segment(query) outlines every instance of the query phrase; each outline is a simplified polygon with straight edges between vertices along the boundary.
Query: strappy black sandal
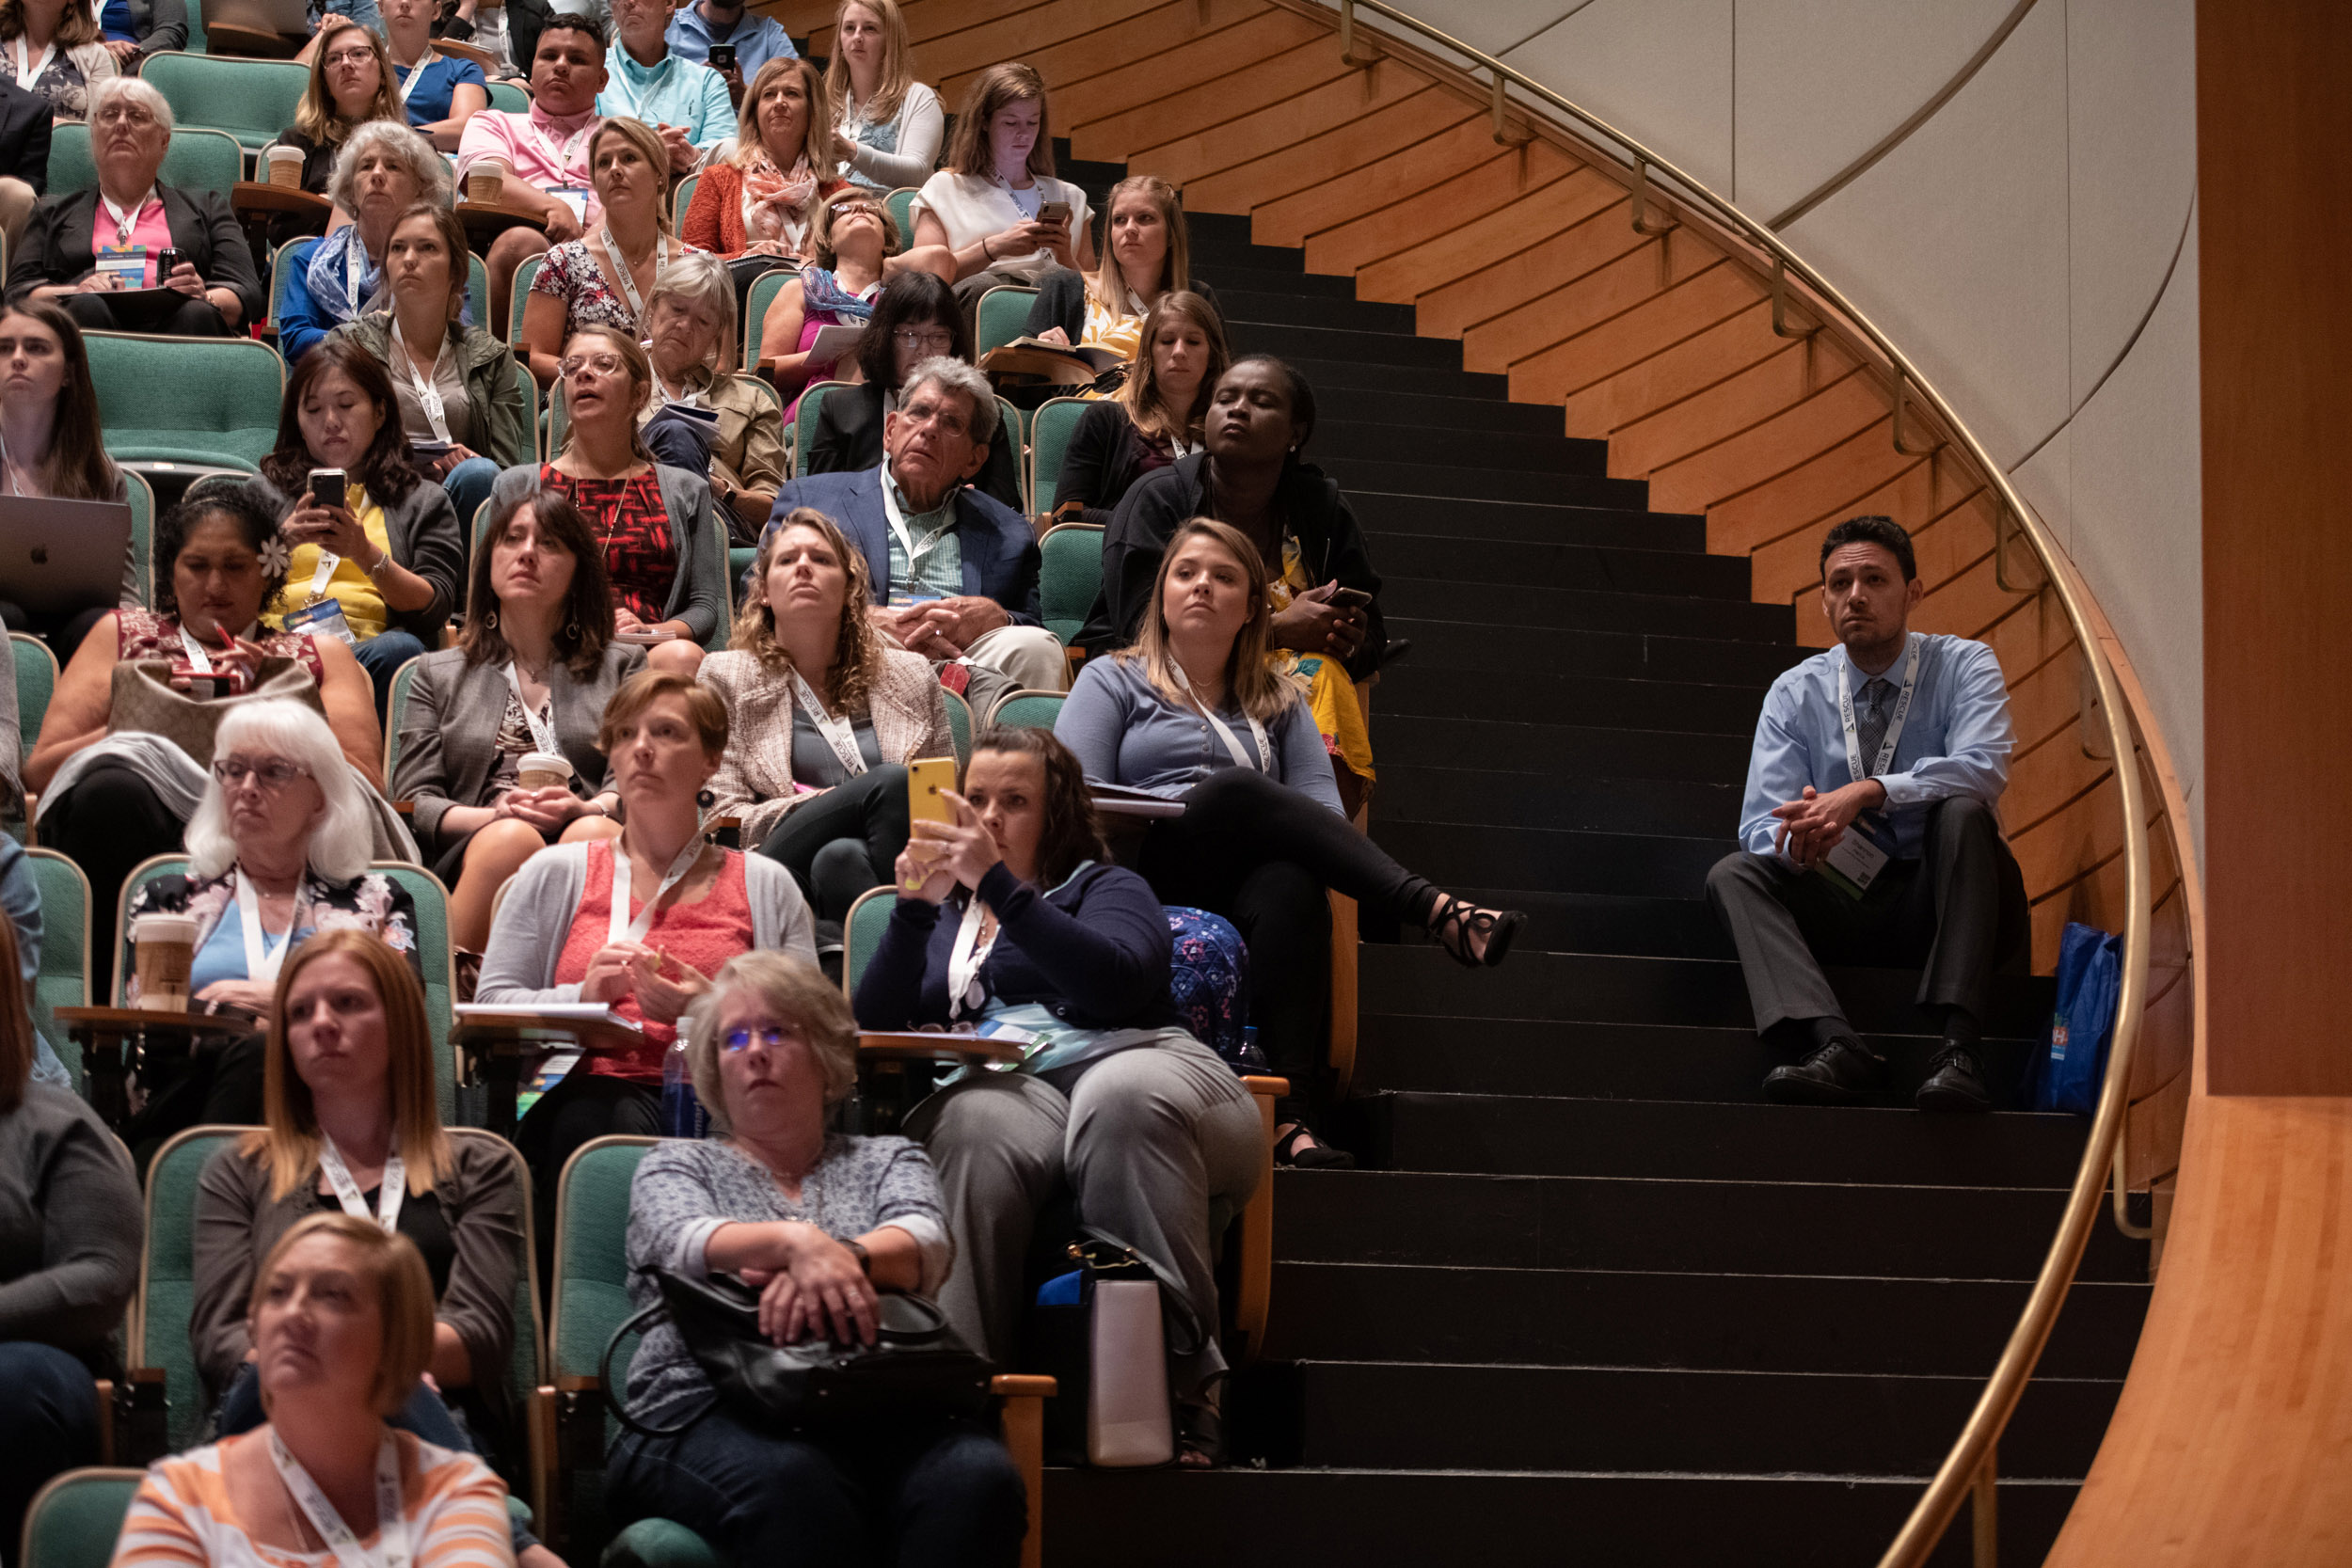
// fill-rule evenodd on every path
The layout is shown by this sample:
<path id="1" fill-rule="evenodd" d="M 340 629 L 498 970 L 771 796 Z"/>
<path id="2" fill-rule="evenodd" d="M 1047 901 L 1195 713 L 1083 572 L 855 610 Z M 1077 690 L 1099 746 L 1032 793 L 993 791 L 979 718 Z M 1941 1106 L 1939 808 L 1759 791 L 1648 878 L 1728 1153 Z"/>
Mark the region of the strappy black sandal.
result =
<path id="1" fill-rule="evenodd" d="M 1278 1165 L 1307 1169 L 1354 1169 L 1356 1162 L 1351 1153 L 1326 1144 L 1302 1121 L 1293 1123 L 1289 1132 L 1277 1139 L 1272 1151 L 1273 1162 Z M 1313 1143 L 1304 1148 L 1298 1147 L 1301 1136 L 1316 1139 Z"/>
<path id="2" fill-rule="evenodd" d="M 1174 1463 L 1177 1467 L 1188 1469 L 1211 1469 L 1224 1466 L 1227 1461 L 1227 1449 L 1220 1411 L 1216 1405 L 1179 1398 L 1173 1404 L 1177 1434 L 1177 1451 Z"/>
<path id="3" fill-rule="evenodd" d="M 1445 906 L 1432 916 L 1427 928 L 1440 946 L 1464 967 L 1496 967 L 1504 959 L 1519 929 L 1526 924 L 1527 914 L 1518 911 L 1483 911 L 1452 895 L 1441 895 Z M 1482 935 L 1486 940 L 1483 958 L 1472 956 L 1471 938 Z"/>

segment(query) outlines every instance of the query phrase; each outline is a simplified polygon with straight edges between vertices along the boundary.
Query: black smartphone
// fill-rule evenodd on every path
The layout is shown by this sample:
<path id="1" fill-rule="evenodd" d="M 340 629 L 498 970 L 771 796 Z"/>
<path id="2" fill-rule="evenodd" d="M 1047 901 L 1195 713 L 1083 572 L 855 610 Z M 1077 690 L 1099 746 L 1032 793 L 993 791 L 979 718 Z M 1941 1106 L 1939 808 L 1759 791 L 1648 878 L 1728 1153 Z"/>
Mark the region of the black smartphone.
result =
<path id="1" fill-rule="evenodd" d="M 310 492 L 314 505 L 330 509 L 341 508 L 346 504 L 347 474 L 342 468 L 313 468 L 309 475 Z"/>
<path id="2" fill-rule="evenodd" d="M 1366 610 L 1375 602 L 1372 594 L 1360 589 L 1342 586 L 1335 589 L 1330 599 L 1334 605 L 1352 610 Z"/>
<path id="3" fill-rule="evenodd" d="M 731 44 L 714 44 L 709 47 L 707 59 L 711 68 L 723 72 L 733 71 L 737 65 L 737 48 Z"/>
<path id="4" fill-rule="evenodd" d="M 159 286 L 165 284 L 170 276 L 185 259 L 184 253 L 177 247 L 167 246 L 158 251 L 157 261 L 156 281 Z"/>

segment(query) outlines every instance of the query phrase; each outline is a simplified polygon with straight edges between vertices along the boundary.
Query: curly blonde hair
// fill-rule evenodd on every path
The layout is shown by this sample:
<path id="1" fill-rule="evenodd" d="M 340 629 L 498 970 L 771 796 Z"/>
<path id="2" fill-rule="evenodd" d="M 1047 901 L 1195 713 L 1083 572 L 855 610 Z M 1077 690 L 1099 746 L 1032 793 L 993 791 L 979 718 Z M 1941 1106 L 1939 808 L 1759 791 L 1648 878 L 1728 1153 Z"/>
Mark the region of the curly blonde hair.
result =
<path id="1" fill-rule="evenodd" d="M 763 668 L 777 672 L 793 668 L 790 657 L 775 639 L 773 613 L 766 600 L 766 582 L 771 564 L 787 531 L 802 527 L 819 533 L 843 565 L 847 579 L 833 662 L 824 673 L 831 713 L 847 715 L 864 707 L 882 665 L 882 645 L 866 611 L 872 594 L 870 572 L 864 553 L 850 543 L 835 521 L 810 507 L 798 507 L 763 536 L 731 635 L 731 645 L 751 652 Z"/>

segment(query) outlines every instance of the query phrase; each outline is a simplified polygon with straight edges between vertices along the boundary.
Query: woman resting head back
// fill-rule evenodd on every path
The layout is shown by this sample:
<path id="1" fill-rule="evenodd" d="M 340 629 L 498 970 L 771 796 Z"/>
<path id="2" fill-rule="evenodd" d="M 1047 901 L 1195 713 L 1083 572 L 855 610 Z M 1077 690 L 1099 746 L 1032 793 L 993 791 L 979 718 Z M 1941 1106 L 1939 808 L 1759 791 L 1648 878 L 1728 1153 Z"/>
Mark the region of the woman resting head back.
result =
<path id="1" fill-rule="evenodd" d="M 373 816 L 366 790 L 345 762 L 330 729 L 313 709 L 290 698 L 238 705 L 223 718 L 215 734 L 212 777 L 185 830 L 192 874 L 200 879 L 215 878 L 247 861 L 302 863 L 326 881 L 347 882 L 368 869 L 373 840 Z"/>
<path id="2" fill-rule="evenodd" d="M 801 632 L 820 627 L 832 643 L 832 657 L 823 670 L 802 673 L 829 696 L 834 712 L 861 712 L 880 665 L 882 645 L 866 610 L 872 597 L 867 560 L 830 517 L 809 507 L 797 507 L 762 539 L 733 633 L 731 645 L 753 653 L 768 669 L 785 669 L 795 664 L 786 643 L 802 641 Z"/>

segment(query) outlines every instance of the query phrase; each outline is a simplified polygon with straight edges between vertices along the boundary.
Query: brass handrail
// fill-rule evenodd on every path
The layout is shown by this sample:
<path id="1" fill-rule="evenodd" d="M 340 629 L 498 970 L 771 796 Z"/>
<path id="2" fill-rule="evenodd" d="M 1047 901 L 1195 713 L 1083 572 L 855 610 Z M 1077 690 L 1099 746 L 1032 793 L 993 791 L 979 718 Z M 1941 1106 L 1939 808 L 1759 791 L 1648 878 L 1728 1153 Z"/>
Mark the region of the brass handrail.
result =
<path id="1" fill-rule="evenodd" d="M 2124 827 L 2125 911 L 2122 991 L 2107 1065 L 2090 1131 L 2059 1225 L 2021 1317 L 1959 1437 L 1882 1560 L 1879 1568 L 1915 1568 L 1933 1551 L 1962 1503 L 1974 1492 L 1979 1533 L 1974 1556 L 1980 1568 L 1994 1561 L 1992 1533 L 1996 1446 L 2054 1327 L 2114 1171 L 2116 1221 L 2125 1226 L 2121 1145 L 2129 1079 L 2147 1001 L 2153 913 L 2147 820 L 2129 714 L 2085 602 L 2086 590 L 2038 518 L 1963 420 L 1915 367 L 1856 306 L 1771 231 L 1672 161 L 1509 65 L 1380 0 L 1336 0 L 1342 59 L 1357 65 L 1357 11 L 1367 10 L 1464 57 L 1490 76 L 1486 96 L 1500 135 L 1507 86 L 1517 88 L 1603 139 L 1634 195 L 1636 228 L 1657 173 L 1675 183 L 1674 201 L 1695 208 L 1771 259 L 1777 290 L 1792 276 L 1838 316 L 1848 337 L 1858 337 L 1882 356 L 1894 386 L 1899 420 L 1906 390 L 1931 412 L 1998 494 L 2004 515 L 1995 516 L 1996 540 L 2013 517 L 2054 590 L 2091 672 L 2111 749 Z"/>

